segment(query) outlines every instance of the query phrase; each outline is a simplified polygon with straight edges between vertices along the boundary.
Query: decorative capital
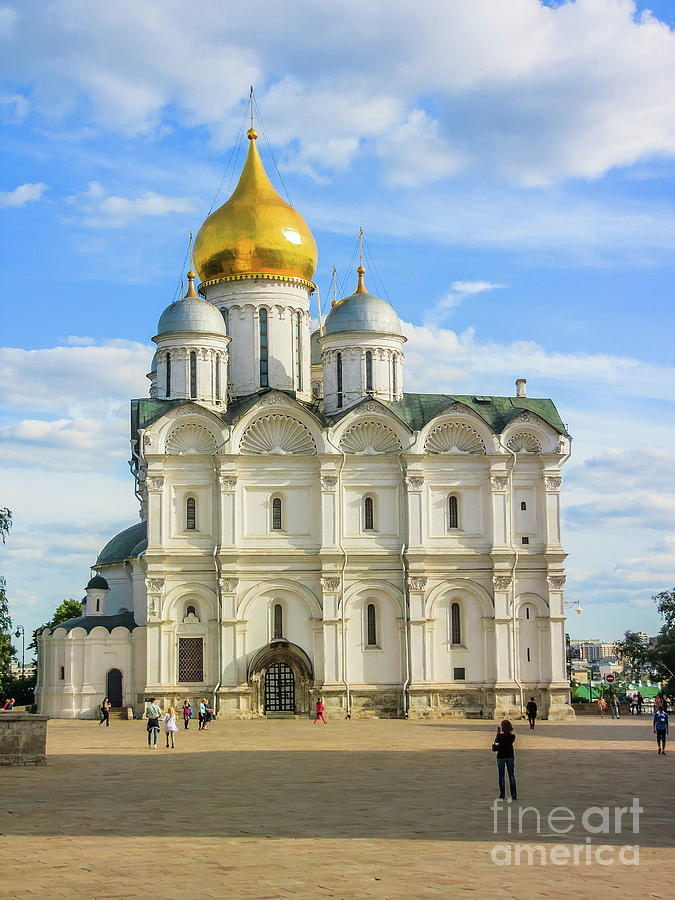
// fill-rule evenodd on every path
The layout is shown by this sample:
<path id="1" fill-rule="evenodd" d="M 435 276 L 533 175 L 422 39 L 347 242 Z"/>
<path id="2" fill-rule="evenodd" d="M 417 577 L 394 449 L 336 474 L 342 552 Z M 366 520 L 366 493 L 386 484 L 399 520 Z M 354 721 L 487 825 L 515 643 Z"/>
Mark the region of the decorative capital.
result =
<path id="1" fill-rule="evenodd" d="M 511 576 L 495 576 L 493 579 L 494 589 L 497 591 L 505 591 L 509 589 L 511 585 L 512 580 Z"/>
<path id="2" fill-rule="evenodd" d="M 220 585 L 221 589 L 224 593 L 235 593 L 237 590 L 239 582 L 239 579 L 235 577 L 221 577 L 220 581 Z"/>
<path id="3" fill-rule="evenodd" d="M 559 591 L 563 590 L 566 582 L 566 576 L 562 575 L 556 576 L 548 576 L 548 585 L 551 590 Z"/>
<path id="4" fill-rule="evenodd" d="M 321 490 L 326 491 L 331 491 L 335 490 L 338 482 L 337 476 L 333 475 L 322 475 L 321 478 Z"/>
<path id="5" fill-rule="evenodd" d="M 423 591 L 426 587 L 427 581 L 427 577 L 415 576 L 410 576 L 408 579 L 408 584 L 409 590 L 418 591 Z"/>
<path id="6" fill-rule="evenodd" d="M 150 435 L 146 434 L 145 434 L 143 438 L 143 442 L 145 447 L 149 447 L 152 443 L 152 439 Z"/>
<path id="7" fill-rule="evenodd" d="M 491 487 L 492 491 L 505 491 L 508 485 L 508 476 L 493 476 L 491 479 Z"/>
<path id="8" fill-rule="evenodd" d="M 149 616 L 159 616 L 160 599 L 157 595 L 152 595 L 148 597 L 148 604 L 147 608 Z"/>
<path id="9" fill-rule="evenodd" d="M 148 475 L 146 481 L 147 487 L 149 491 L 153 491 L 158 492 L 162 490 L 164 483 L 164 477 L 160 475 Z"/>
<path id="10" fill-rule="evenodd" d="M 379 404 L 373 401 L 368 401 L 359 407 L 359 411 L 369 412 L 370 413 L 374 412 L 381 411 Z"/>
<path id="11" fill-rule="evenodd" d="M 555 491 L 559 491 L 562 484 L 562 477 L 545 477 L 545 490 L 551 492 Z"/>
<path id="12" fill-rule="evenodd" d="M 417 492 L 423 490 L 424 481 L 423 477 L 413 476 L 409 476 L 407 479 L 407 486 L 409 491 Z"/>
<path id="13" fill-rule="evenodd" d="M 162 578 L 146 578 L 146 590 L 148 594 L 160 594 L 164 591 L 165 580 Z"/>
<path id="14" fill-rule="evenodd" d="M 183 416 L 192 414 L 194 411 L 192 404 L 187 404 L 178 408 L 175 412 L 175 416 Z"/>
<path id="15" fill-rule="evenodd" d="M 220 485 L 221 490 L 227 492 L 231 492 L 235 491 L 237 482 L 237 477 L 232 475 L 225 475 L 221 474 L 219 477 Z"/>
<path id="16" fill-rule="evenodd" d="M 340 579 L 331 577 L 321 577 L 321 587 L 324 592 L 335 592 L 339 590 L 340 584 Z"/>

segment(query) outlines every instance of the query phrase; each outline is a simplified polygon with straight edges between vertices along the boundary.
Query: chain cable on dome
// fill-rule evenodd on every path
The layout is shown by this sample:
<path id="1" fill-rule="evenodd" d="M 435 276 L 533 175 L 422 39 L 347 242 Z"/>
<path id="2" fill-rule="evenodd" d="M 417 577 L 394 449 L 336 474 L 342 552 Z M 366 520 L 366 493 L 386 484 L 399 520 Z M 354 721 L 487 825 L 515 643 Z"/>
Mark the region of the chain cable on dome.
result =
<path id="1" fill-rule="evenodd" d="M 251 93 L 252 109 L 254 109 L 258 119 L 266 146 L 272 160 L 277 176 L 278 177 L 289 205 L 294 208 L 292 201 L 278 167 L 274 153 L 266 131 L 260 109 L 253 91 Z"/>
<path id="2" fill-rule="evenodd" d="M 374 273 L 379 286 L 382 290 L 382 292 L 390 304 L 393 306 L 393 303 L 389 295 L 385 285 L 381 277 L 377 268 L 372 254 L 364 235 L 363 241 L 367 259 Z"/>

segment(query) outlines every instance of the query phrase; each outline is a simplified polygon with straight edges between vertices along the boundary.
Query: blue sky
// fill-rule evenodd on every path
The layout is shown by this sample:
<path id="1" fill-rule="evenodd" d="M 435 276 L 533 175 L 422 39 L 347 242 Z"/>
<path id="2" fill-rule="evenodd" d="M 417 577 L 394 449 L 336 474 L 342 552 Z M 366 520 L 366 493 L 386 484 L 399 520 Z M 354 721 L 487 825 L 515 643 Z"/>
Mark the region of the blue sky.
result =
<path id="1" fill-rule="evenodd" d="M 568 599 L 580 599 L 585 613 L 569 624 L 574 636 L 614 638 L 627 628 L 655 633 L 659 622 L 650 596 L 675 583 L 674 370 L 672 358 L 675 222 L 675 10 L 670 2 L 491 0 L 320 4 L 298 0 L 282 6 L 261 0 L 237 6 L 202 0 L 196 22 L 180 2 L 25 2 L 0 5 L 2 162 L 0 181 L 4 290 L 1 318 L 0 504 L 12 507 L 16 523 L 0 562 L 7 578 L 14 619 L 30 628 L 45 620 L 64 596 L 80 597 L 96 553 L 115 531 L 135 521 L 136 511 L 128 469 L 128 399 L 146 394 L 151 335 L 180 278 L 188 231 L 198 231 L 222 180 L 221 203 L 244 161 L 238 146 L 251 82 L 284 187 L 315 233 L 319 249 L 318 285 L 326 299 L 334 263 L 349 293 L 355 278 L 347 270 L 361 224 L 379 277 L 369 264 L 367 285 L 390 299 L 407 325 L 406 389 L 508 395 L 517 376 L 527 377 L 530 396 L 552 396 L 575 438 L 573 458 L 564 470 L 564 530 L 568 559 Z M 260 147 L 269 175 L 283 189 L 262 134 Z"/>

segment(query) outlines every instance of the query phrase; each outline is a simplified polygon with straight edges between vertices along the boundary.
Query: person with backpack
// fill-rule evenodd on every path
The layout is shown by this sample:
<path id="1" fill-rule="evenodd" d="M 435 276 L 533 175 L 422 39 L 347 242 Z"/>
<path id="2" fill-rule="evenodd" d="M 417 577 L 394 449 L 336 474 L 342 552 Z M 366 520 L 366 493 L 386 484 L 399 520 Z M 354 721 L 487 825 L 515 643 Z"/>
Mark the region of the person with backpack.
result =
<path id="1" fill-rule="evenodd" d="M 653 719 L 653 728 L 657 739 L 658 755 L 666 755 L 666 741 L 669 728 L 669 714 L 662 709 L 655 711 Z"/>
<path id="2" fill-rule="evenodd" d="M 526 706 L 526 712 L 528 720 L 530 726 L 530 730 L 534 730 L 537 713 L 538 708 L 534 698 L 532 696 Z"/>
<path id="3" fill-rule="evenodd" d="M 193 712 L 189 700 L 185 699 L 183 706 L 183 712 L 184 724 L 185 730 L 188 730 L 189 723 L 193 716 Z"/>
<path id="4" fill-rule="evenodd" d="M 515 736 L 513 732 L 513 725 L 509 720 L 505 719 L 498 728 L 492 747 L 493 751 L 497 753 L 498 776 L 500 795 L 500 799 L 505 799 L 505 768 L 508 773 L 511 796 L 513 800 L 517 800 L 516 780 L 514 770 L 515 766 L 514 751 Z"/>
<path id="5" fill-rule="evenodd" d="M 198 713 L 199 725 L 198 730 L 203 732 L 206 728 L 207 719 L 206 718 L 207 700 L 203 699 L 199 704 Z"/>
<path id="6" fill-rule="evenodd" d="M 154 749 L 157 749 L 157 738 L 160 730 L 159 719 L 162 714 L 162 710 L 155 702 L 155 697 L 149 698 L 149 704 L 146 708 L 145 714 L 147 719 L 148 748 L 153 747 L 152 739 L 154 738 Z"/>

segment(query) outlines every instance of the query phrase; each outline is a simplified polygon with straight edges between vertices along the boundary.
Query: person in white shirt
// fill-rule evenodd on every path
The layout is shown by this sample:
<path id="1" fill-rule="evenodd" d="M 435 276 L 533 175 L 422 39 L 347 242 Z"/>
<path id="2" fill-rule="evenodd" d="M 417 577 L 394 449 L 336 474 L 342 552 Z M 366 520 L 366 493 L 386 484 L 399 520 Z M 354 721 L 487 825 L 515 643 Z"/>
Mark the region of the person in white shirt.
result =
<path id="1" fill-rule="evenodd" d="M 171 748 L 175 749 L 174 734 L 178 731 L 178 727 L 176 723 L 176 712 L 174 707 L 169 707 L 163 718 L 164 724 L 164 729 L 166 737 L 166 748 L 169 749 L 169 738 L 171 741 Z"/>

